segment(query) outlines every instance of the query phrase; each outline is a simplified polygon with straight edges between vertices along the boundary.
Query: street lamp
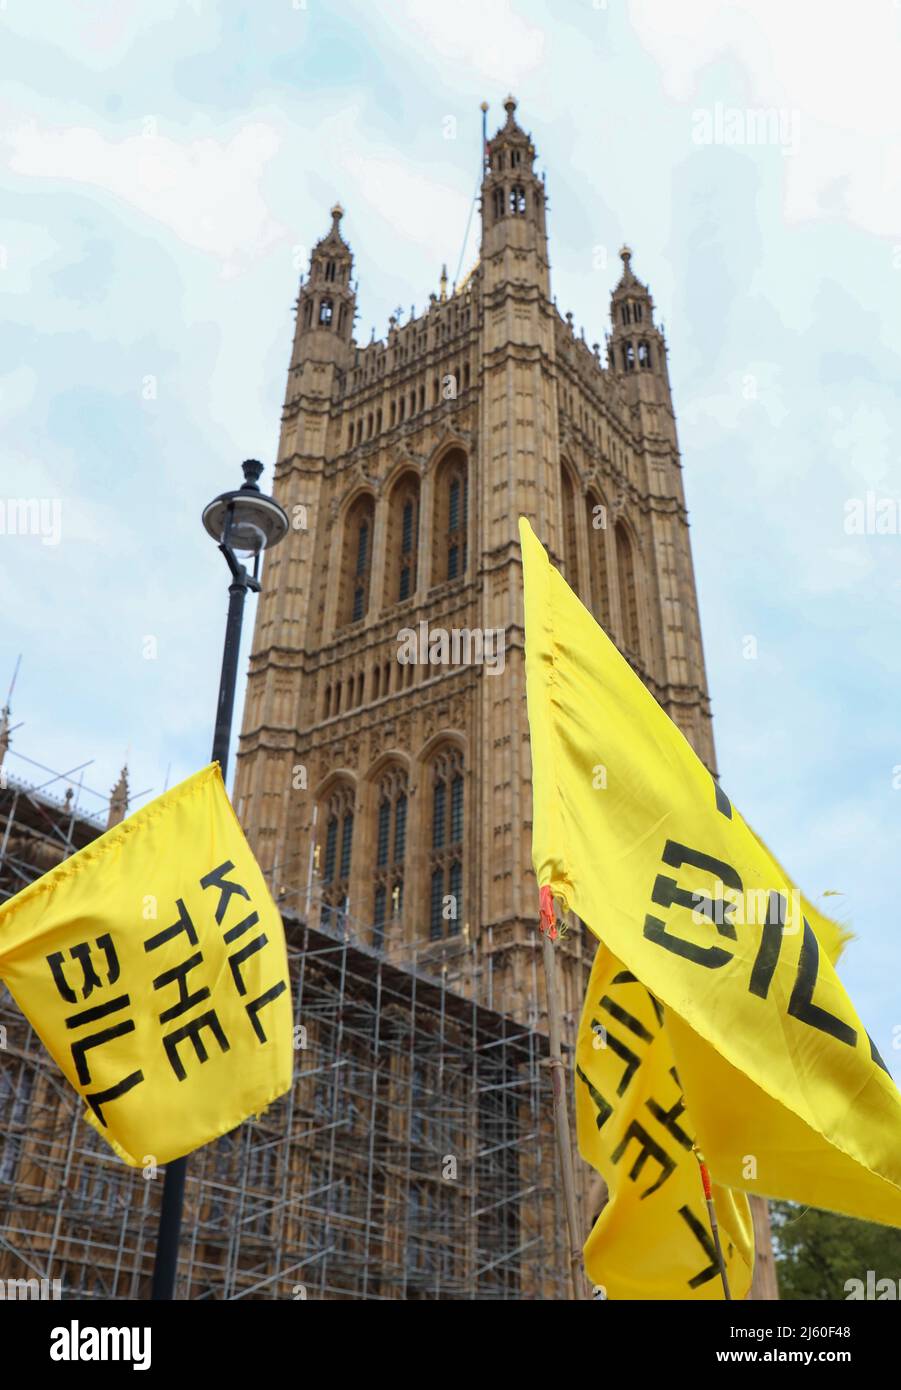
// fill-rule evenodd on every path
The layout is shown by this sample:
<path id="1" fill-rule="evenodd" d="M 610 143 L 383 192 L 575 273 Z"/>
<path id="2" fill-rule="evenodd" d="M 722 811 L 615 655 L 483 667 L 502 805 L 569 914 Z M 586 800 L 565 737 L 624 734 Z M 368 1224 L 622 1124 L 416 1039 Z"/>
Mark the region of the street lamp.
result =
<path id="1" fill-rule="evenodd" d="M 207 505 L 202 514 L 203 525 L 221 549 L 230 570 L 229 601 L 212 754 L 226 779 L 238 666 L 245 593 L 260 591 L 259 568 L 261 553 L 283 540 L 289 528 L 289 518 L 281 506 L 272 498 L 262 493 L 258 483 L 264 467 L 258 460 L 246 460 L 242 465 L 245 480 L 240 488 L 222 493 Z M 153 1300 L 171 1300 L 174 1292 L 187 1165 L 186 1156 L 166 1165 L 151 1293 Z M 249 573 L 240 557 L 253 559 L 253 573 Z"/>

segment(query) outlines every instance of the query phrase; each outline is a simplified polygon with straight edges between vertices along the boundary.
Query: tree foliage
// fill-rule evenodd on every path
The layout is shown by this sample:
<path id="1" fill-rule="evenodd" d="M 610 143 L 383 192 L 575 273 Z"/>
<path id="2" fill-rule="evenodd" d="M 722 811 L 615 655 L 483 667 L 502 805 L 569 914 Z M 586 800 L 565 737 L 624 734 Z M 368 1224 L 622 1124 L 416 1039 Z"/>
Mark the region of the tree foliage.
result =
<path id="1" fill-rule="evenodd" d="M 843 1300 L 847 1298 L 846 1280 L 857 1279 L 866 1282 L 867 1271 L 873 1271 L 876 1279 L 901 1280 L 901 1230 L 858 1220 L 813 1208 L 805 1208 L 789 1202 L 772 1202 L 771 1213 L 780 1298 L 787 1300 Z"/>

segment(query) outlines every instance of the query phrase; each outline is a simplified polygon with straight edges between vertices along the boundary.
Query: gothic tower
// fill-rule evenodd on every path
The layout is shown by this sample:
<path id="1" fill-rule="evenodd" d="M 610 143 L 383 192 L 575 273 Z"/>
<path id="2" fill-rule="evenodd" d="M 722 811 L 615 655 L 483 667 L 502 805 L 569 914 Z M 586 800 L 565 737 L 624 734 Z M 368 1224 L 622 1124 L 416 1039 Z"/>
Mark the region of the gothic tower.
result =
<path id="1" fill-rule="evenodd" d="M 606 363 L 558 312 L 550 294 L 545 192 L 531 139 L 516 122 L 516 101 L 508 97 L 505 122 L 485 148 L 480 261 L 460 286 L 432 294 L 427 310 L 405 322 L 393 316 L 385 339 L 360 347 L 353 337 L 352 257 L 334 207 L 330 231 L 316 246 L 300 294 L 273 491 L 293 521 L 287 540 L 267 558 L 257 619 L 235 789 L 236 807 L 278 900 L 393 956 L 446 967 L 462 992 L 481 998 L 490 956 L 495 1006 L 529 1021 L 544 1012 L 536 950 L 537 891 L 531 868 L 531 785 L 523 661 L 522 581 L 516 519 L 526 514 L 555 562 L 713 771 L 711 723 L 666 347 L 647 288 L 635 276 L 625 247 L 622 276 L 613 292 Z M 563 943 L 564 1008 L 572 1025 L 578 1017 L 594 947 L 576 926 Z"/>

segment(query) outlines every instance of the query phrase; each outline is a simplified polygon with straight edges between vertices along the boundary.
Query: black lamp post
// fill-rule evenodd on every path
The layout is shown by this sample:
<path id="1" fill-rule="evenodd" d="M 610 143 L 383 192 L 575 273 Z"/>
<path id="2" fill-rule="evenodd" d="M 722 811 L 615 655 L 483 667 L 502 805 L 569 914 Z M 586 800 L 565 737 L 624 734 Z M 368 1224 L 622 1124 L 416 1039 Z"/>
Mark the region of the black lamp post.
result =
<path id="1" fill-rule="evenodd" d="M 262 551 L 279 543 L 289 530 L 289 519 L 281 505 L 261 492 L 258 482 L 264 466 L 256 460 L 247 460 L 242 465 L 245 481 L 239 489 L 221 494 L 206 506 L 202 515 L 203 526 L 218 544 L 230 569 L 229 602 L 211 761 L 218 761 L 224 780 L 226 776 L 236 686 L 244 602 L 247 591 L 260 592 L 259 567 Z M 174 1292 L 187 1165 L 186 1156 L 166 1164 L 151 1295 L 154 1300 L 171 1300 Z M 254 558 L 252 575 L 237 557 Z"/>

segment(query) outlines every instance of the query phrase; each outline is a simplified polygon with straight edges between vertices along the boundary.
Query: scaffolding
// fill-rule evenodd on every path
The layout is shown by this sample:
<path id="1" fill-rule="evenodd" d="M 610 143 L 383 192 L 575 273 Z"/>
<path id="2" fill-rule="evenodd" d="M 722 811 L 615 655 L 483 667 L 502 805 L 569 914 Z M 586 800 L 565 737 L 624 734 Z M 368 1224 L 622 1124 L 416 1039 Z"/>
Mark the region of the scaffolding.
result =
<path id="1" fill-rule="evenodd" d="M 494 1007 L 494 954 L 461 937 L 435 951 L 390 960 L 347 915 L 322 914 L 314 898 L 304 915 L 283 909 L 294 1000 L 296 1062 L 293 1089 L 265 1113 L 190 1156 L 176 1296 L 194 1299 L 519 1299 L 568 1297 L 568 1246 L 553 1135 L 546 1038 L 539 1025 L 536 939 L 534 1006 L 525 1025 Z M 59 1279 L 63 1298 L 139 1298 L 148 1296 L 162 1182 L 155 1168 L 131 1169 L 118 1160 L 82 1117 L 82 1105 L 4 988 L 0 987 L 0 1279 Z M 102 820 L 74 814 L 70 796 L 61 802 L 39 789 L 9 778 L 0 790 L 0 901 L 103 831 Z"/>

